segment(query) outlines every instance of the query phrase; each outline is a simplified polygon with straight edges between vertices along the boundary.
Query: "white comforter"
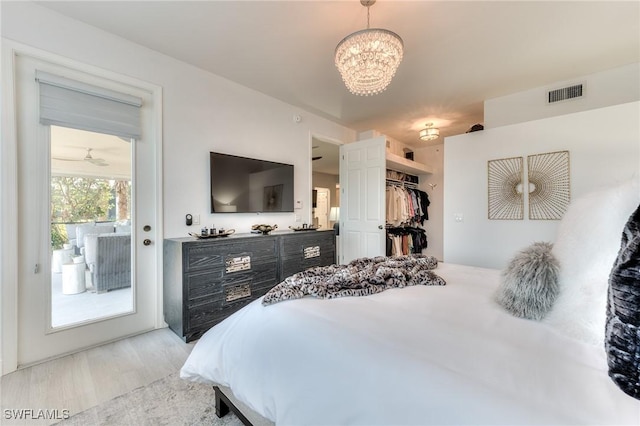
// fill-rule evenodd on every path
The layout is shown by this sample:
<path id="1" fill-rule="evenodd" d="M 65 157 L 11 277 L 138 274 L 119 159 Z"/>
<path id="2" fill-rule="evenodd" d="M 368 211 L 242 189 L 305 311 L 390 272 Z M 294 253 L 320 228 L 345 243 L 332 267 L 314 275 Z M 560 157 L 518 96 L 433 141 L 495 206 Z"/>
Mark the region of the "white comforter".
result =
<path id="1" fill-rule="evenodd" d="M 621 392 L 608 377 L 604 350 L 564 337 L 544 324 L 512 317 L 494 303 L 492 296 L 499 281 L 499 271 L 441 263 L 435 271 L 448 282 L 444 287 L 420 286 L 389 290 L 373 296 L 323 300 L 307 298 L 264 307 L 257 300 L 213 328 L 200 339 L 181 371 L 182 378 L 232 387 L 235 396 L 259 413 L 281 425 L 420 424 L 640 424 L 640 402 Z"/>

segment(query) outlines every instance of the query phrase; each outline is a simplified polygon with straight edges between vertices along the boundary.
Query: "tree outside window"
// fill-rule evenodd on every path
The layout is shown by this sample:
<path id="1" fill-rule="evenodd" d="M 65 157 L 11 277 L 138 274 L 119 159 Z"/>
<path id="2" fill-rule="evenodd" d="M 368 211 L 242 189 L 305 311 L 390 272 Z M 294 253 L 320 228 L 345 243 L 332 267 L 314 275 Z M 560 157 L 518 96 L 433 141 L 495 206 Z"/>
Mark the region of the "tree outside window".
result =
<path id="1" fill-rule="evenodd" d="M 68 176 L 53 176 L 51 180 L 51 242 L 53 250 L 59 248 L 68 241 L 64 224 L 97 221 L 113 221 L 130 219 L 130 212 L 131 182 L 126 180 L 116 180 Z"/>

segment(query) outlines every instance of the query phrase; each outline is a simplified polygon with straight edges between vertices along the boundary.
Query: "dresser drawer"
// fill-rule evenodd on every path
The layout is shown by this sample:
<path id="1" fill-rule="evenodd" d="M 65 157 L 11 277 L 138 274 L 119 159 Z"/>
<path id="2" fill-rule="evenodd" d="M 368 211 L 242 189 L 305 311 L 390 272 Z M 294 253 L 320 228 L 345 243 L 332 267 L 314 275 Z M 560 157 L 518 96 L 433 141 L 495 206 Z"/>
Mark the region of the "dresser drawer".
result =
<path id="1" fill-rule="evenodd" d="M 296 259 L 283 260 L 281 266 L 281 278 L 282 280 L 298 272 L 300 272 L 312 267 L 327 266 L 335 263 L 335 252 L 325 251 L 323 255 L 320 256 L 302 260 Z"/>
<path id="2" fill-rule="evenodd" d="M 276 279 L 276 272 L 277 268 L 276 261 L 272 261 L 260 263 L 252 263 L 250 269 L 233 272 L 227 272 L 227 268 L 222 268 L 185 274 L 185 278 L 184 287 L 186 292 L 185 297 L 187 305 L 192 306 L 213 300 L 218 301 L 225 299 L 225 292 L 229 291 L 227 287 L 233 286 L 236 283 L 250 283 L 252 287 L 259 288 L 273 286 Z"/>
<path id="3" fill-rule="evenodd" d="M 283 280 L 287 277 L 296 273 L 312 267 L 331 265 L 335 263 L 335 237 L 333 232 L 314 232 L 314 235 L 289 235 L 281 240 L 281 260 L 280 279 Z"/>
<path id="4" fill-rule="evenodd" d="M 211 327 L 257 298 L 261 297 L 274 286 L 274 277 L 268 278 L 255 274 L 247 274 L 232 280 L 227 280 L 217 284 L 217 290 L 214 297 L 204 298 L 199 299 L 188 305 L 185 321 L 185 335 L 190 336 L 189 340 L 196 338 Z"/>
<path id="5" fill-rule="evenodd" d="M 329 252 L 335 253 L 335 234 L 332 232 L 327 232 L 307 231 L 303 234 L 288 235 L 281 239 L 281 259 L 295 259 L 302 260 L 321 256 Z"/>
<path id="6" fill-rule="evenodd" d="M 275 238 L 267 236 L 262 238 L 258 237 L 226 242 L 215 241 L 214 243 L 205 242 L 187 247 L 185 250 L 185 272 L 214 268 L 222 268 L 231 259 L 248 256 L 250 262 L 262 260 L 275 260 L 277 255 Z"/>

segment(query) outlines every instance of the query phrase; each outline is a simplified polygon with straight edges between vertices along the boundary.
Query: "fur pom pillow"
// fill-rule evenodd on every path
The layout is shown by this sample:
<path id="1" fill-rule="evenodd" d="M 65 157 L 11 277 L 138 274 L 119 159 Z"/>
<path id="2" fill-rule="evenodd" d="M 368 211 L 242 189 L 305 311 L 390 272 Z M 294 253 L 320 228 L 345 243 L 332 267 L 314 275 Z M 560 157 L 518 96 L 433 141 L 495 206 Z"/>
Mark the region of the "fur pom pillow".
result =
<path id="1" fill-rule="evenodd" d="M 496 293 L 496 301 L 505 309 L 513 315 L 518 317 L 536 320 L 542 319 L 551 308 L 559 292 L 557 279 L 559 266 L 551 251 L 552 244 L 544 242 L 537 242 L 519 252 L 510 262 L 502 275 L 502 282 Z"/>
<path id="2" fill-rule="evenodd" d="M 553 253 L 560 265 L 558 277 L 560 292 L 554 306 L 543 321 L 563 334 L 582 341 L 603 347 L 609 275 L 620 247 L 620 236 L 629 217 L 640 202 L 639 178 L 634 179 L 610 188 L 590 193 L 573 200 L 559 225 Z"/>
<path id="3" fill-rule="evenodd" d="M 620 250 L 610 275 L 609 284 L 605 348 L 607 353 L 609 375 L 618 386 L 626 393 L 636 399 L 640 399 L 640 207 L 638 207 L 627 223 L 622 236 L 622 242 Z"/>

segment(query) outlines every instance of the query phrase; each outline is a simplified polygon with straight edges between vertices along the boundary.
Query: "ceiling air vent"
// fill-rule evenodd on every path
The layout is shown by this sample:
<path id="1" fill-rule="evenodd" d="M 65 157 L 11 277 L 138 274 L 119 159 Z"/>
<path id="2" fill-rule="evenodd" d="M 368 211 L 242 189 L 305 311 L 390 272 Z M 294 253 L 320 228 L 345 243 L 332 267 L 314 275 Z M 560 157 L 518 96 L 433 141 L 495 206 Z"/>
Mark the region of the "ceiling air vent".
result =
<path id="1" fill-rule="evenodd" d="M 567 87 L 549 91 L 548 94 L 548 103 L 553 103 L 566 100 L 582 97 L 583 95 L 583 84 L 579 84 Z"/>

